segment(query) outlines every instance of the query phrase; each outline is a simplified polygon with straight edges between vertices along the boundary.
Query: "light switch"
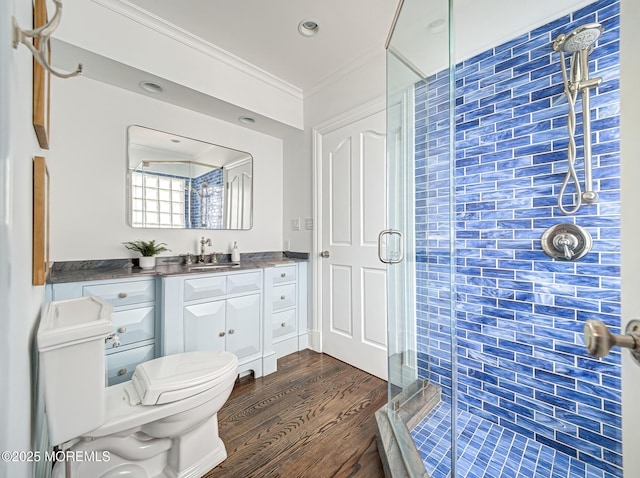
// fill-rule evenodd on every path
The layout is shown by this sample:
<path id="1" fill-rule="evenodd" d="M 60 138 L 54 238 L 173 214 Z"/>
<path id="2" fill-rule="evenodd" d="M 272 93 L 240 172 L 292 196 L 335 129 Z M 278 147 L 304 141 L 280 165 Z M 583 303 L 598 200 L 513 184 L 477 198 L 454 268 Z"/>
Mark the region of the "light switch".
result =
<path id="1" fill-rule="evenodd" d="M 300 219 L 298 218 L 296 218 L 291 220 L 291 229 L 295 231 L 299 231 L 300 229 Z"/>
<path id="2" fill-rule="evenodd" d="M 305 229 L 308 230 L 313 230 L 313 218 L 306 218 L 305 221 Z"/>

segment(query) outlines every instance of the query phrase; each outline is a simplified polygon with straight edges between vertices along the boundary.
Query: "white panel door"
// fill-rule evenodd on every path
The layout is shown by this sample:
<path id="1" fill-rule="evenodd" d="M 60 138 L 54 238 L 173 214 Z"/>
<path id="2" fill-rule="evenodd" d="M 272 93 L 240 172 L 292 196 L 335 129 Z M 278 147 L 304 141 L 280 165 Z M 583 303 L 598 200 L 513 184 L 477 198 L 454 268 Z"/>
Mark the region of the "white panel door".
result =
<path id="1" fill-rule="evenodd" d="M 321 195 L 321 251 L 328 251 L 328 256 L 321 259 L 322 288 L 320 294 L 322 309 L 322 351 L 328 354 L 379 377 L 387 379 L 386 322 L 387 299 L 386 290 L 386 267 L 378 260 L 377 237 L 385 225 L 386 211 L 386 143 L 384 110 L 352 122 L 322 136 L 321 175 L 322 190 Z"/>
<path id="2" fill-rule="evenodd" d="M 251 228 L 252 184 L 252 161 L 249 159 L 241 162 L 236 165 L 229 166 L 225 166 L 226 182 L 225 215 L 225 226 L 229 229 L 246 229 Z"/>

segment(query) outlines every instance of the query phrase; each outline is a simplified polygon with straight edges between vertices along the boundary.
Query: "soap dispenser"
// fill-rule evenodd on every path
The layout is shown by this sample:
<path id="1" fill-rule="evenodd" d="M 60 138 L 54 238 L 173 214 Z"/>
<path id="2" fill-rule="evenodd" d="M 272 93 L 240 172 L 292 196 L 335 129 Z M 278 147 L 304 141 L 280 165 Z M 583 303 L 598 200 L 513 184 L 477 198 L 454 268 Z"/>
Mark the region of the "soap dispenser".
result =
<path id="1" fill-rule="evenodd" d="M 236 242 L 234 241 L 233 247 L 231 251 L 231 262 L 235 263 L 239 263 L 240 261 L 240 253 Z"/>

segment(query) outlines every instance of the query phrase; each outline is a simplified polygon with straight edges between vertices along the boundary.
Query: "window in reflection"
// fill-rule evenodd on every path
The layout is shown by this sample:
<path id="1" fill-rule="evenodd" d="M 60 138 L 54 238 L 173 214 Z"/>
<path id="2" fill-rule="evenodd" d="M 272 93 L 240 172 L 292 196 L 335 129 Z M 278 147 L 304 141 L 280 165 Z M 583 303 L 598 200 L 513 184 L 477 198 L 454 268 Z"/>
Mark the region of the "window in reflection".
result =
<path id="1" fill-rule="evenodd" d="M 132 226 L 138 227 L 185 228 L 185 178 L 171 177 L 140 171 L 134 171 L 131 176 L 132 186 Z"/>

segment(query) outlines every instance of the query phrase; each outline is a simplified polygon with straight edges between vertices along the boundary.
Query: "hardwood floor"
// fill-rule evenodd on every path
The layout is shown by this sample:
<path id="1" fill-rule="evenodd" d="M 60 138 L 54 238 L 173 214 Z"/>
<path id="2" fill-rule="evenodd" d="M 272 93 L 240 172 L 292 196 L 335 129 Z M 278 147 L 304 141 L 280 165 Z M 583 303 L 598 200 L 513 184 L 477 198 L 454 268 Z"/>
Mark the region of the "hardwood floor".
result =
<path id="1" fill-rule="evenodd" d="M 259 379 L 245 377 L 237 381 L 230 398 L 218 414 L 220 435 L 226 446 L 228 457 L 223 463 L 208 473 L 205 478 L 294 477 L 310 477 L 314 478 L 345 477 L 376 478 L 384 475 L 375 439 L 376 428 L 374 413 L 387 402 L 387 385 L 384 381 L 326 355 L 306 350 L 284 357 L 278 361 L 278 372 Z"/>

